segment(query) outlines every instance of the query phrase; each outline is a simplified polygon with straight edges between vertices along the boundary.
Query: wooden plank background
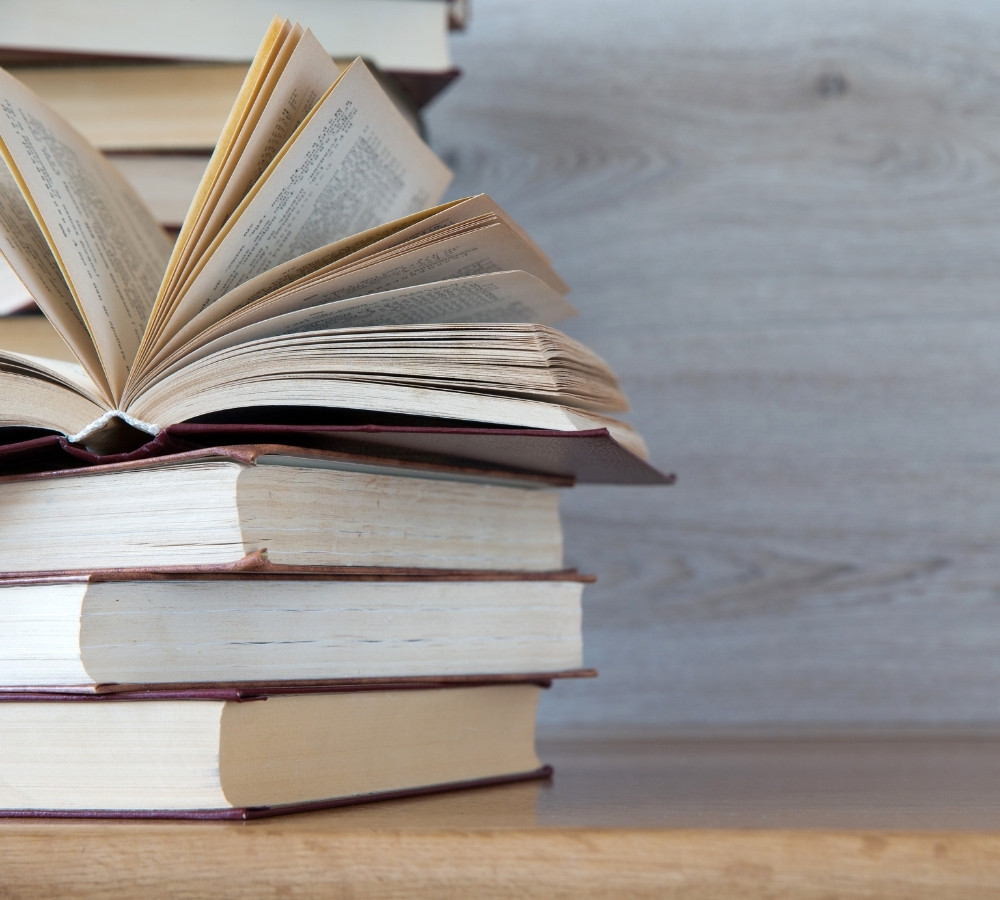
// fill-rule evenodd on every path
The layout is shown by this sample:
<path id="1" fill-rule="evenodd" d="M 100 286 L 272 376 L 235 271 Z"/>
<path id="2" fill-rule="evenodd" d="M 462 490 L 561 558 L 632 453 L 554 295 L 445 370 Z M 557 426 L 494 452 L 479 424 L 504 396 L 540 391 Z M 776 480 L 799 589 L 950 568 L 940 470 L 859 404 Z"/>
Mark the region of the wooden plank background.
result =
<path id="1" fill-rule="evenodd" d="M 474 0 L 469 28 L 452 43 L 464 75 L 429 112 L 431 141 L 457 171 L 453 196 L 488 190 L 542 243 L 572 287 L 581 316 L 566 329 L 600 351 L 619 372 L 657 463 L 680 474 L 674 489 L 586 488 L 566 497 L 568 560 L 601 577 L 586 602 L 587 658 L 602 671 L 596 682 L 557 685 L 542 708 L 545 734 L 634 733 L 742 728 L 945 727 L 1000 724 L 1000 8 L 984 2 L 760 0 L 756 2 L 653 0 Z"/>

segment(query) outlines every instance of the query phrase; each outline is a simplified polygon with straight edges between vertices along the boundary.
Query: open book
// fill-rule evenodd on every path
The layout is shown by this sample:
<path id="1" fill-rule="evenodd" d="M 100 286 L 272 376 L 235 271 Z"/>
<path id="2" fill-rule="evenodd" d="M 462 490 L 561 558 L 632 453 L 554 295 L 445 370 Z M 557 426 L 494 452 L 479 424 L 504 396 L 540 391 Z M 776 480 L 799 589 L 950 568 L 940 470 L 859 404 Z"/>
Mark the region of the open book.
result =
<path id="1" fill-rule="evenodd" d="M 0 355 L 0 426 L 27 426 L 60 432 L 87 446 L 113 452 L 170 424 L 218 415 L 245 422 L 267 409 L 310 410 L 316 421 L 335 421 L 339 410 L 565 432 L 606 427 L 621 444 L 642 454 L 642 442 L 628 426 L 604 416 L 627 407 L 608 365 L 586 348 L 549 326 L 573 313 L 563 284 L 541 249 L 486 195 L 438 205 L 451 173 L 410 128 L 360 61 L 341 72 L 307 30 L 275 19 L 249 71 L 176 242 L 172 244 L 126 183 L 94 148 L 15 79 L 0 70 L 0 150 L 7 164 L 0 175 L 0 250 L 79 360 L 79 367 L 7 352 Z"/>

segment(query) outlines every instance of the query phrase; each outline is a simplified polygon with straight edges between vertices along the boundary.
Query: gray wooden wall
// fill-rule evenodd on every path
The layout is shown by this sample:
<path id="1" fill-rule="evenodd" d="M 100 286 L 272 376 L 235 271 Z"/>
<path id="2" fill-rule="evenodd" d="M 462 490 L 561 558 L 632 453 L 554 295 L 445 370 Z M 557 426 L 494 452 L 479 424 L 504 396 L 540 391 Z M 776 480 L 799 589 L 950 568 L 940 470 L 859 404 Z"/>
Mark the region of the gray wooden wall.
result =
<path id="1" fill-rule="evenodd" d="M 470 27 L 453 45 L 464 75 L 429 113 L 432 142 L 457 171 L 453 196 L 487 190 L 542 243 L 572 287 L 581 316 L 566 329 L 600 351 L 620 373 L 656 463 L 680 474 L 674 489 L 581 488 L 565 497 L 568 560 L 601 578 L 586 600 L 587 661 L 602 671 L 598 681 L 556 685 L 543 706 L 545 733 L 771 727 L 918 726 L 1000 724 L 1000 6 L 982 1 L 646 0 L 473 0 Z"/>

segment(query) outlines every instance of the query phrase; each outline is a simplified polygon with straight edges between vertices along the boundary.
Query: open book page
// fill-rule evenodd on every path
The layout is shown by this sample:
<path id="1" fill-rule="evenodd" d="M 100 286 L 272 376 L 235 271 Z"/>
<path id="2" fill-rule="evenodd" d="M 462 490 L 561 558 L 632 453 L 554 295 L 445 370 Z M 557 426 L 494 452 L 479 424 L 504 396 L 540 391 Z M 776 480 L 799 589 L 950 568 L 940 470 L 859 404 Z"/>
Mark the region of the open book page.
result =
<path id="1" fill-rule="evenodd" d="M 216 312 L 222 312 L 229 305 L 231 294 L 226 295 L 182 328 L 163 348 L 160 355 L 165 357 L 196 339 L 208 341 L 226 330 L 234 330 L 265 319 L 319 304 L 477 274 L 519 270 L 528 272 L 558 291 L 564 285 L 546 261 L 504 223 L 487 216 L 473 222 L 457 225 L 414 239 L 400 247 L 389 247 L 381 253 L 363 257 L 351 266 L 331 266 L 245 306 L 213 324 Z M 564 318 L 573 314 L 572 307 L 564 303 L 562 310 Z M 547 315 L 543 322 L 555 321 Z"/>
<path id="2" fill-rule="evenodd" d="M 262 273 L 235 287 L 196 315 L 182 329 L 184 336 L 158 343 L 155 352 L 143 357 L 139 367 L 145 372 L 152 369 L 192 335 L 220 324 L 229 315 L 272 292 L 337 266 L 342 259 L 363 258 L 370 253 L 397 245 L 412 237 L 422 235 L 465 220 L 463 212 L 469 203 L 474 212 L 496 206 L 485 194 L 472 198 L 453 201 L 382 224 L 308 252 Z"/>
<path id="3" fill-rule="evenodd" d="M 557 330 L 532 323 L 508 323 L 487 322 L 357 328 L 303 335 L 301 341 L 276 339 L 265 343 L 273 349 L 296 342 L 306 354 L 320 343 L 332 358 L 332 365 L 321 373 L 325 376 L 447 390 L 465 390 L 485 395 L 517 396 L 595 411 L 616 412 L 628 410 L 628 403 L 611 368 L 592 351 Z"/>
<path id="4" fill-rule="evenodd" d="M 0 350 L 0 364 L 8 368 L 19 367 L 37 374 L 39 378 L 62 384 L 91 400 L 94 404 L 101 404 L 102 400 L 97 387 L 80 365 L 71 362 L 4 350 Z"/>
<path id="5" fill-rule="evenodd" d="M 267 78 L 271 65 L 275 62 L 292 27 L 290 23 L 276 16 L 272 20 L 242 83 L 212 154 L 193 197 L 165 268 L 143 340 L 136 357 L 136 364 L 141 366 L 150 346 L 160 331 L 171 307 L 171 300 L 187 268 L 191 248 L 200 234 L 213 194 L 218 188 L 222 172 L 245 125 L 247 117 Z"/>
<path id="6" fill-rule="evenodd" d="M 537 278 L 523 271 L 509 271 L 463 277 L 342 300 L 305 308 L 292 311 L 242 328 L 219 328 L 211 330 L 216 339 L 203 343 L 205 336 L 174 354 L 137 382 L 134 391 L 131 387 L 123 400 L 128 405 L 152 384 L 184 367 L 213 354 L 258 340 L 306 332 L 343 328 L 434 323 L 492 322 L 553 323 L 574 315 L 575 311 L 562 295 Z"/>
<path id="7" fill-rule="evenodd" d="M 136 355 L 170 251 L 170 241 L 124 178 L 83 138 L 11 76 L 0 70 L 0 149 L 41 226 L 86 323 L 114 396 L 119 394 Z"/>
<path id="8" fill-rule="evenodd" d="M 0 350 L 0 365 L 8 369 L 19 368 L 35 373 L 42 380 L 53 381 L 66 386 L 97 404 L 103 403 L 97 387 L 81 366 L 62 359 L 52 359 L 42 356 L 34 356 L 28 353 L 17 353 L 12 350 Z"/>
<path id="9" fill-rule="evenodd" d="M 371 228 L 308 252 L 258 275 L 234 288 L 209 307 L 216 321 L 253 301 L 301 279 L 311 278 L 362 260 L 436 231 L 486 217 L 499 219 L 533 249 L 538 259 L 548 261 L 548 257 L 529 236 L 488 195 L 480 194 L 429 208 Z M 563 293 L 568 293 L 568 287 L 551 268 L 546 280 Z M 207 316 L 201 322 L 209 321 Z"/>
<path id="10" fill-rule="evenodd" d="M 110 390 L 90 335 L 50 248 L 16 182 L 5 165 L 0 164 L 0 251 L 54 327 L 84 366 L 108 405 L 113 403 Z"/>
<path id="11" fill-rule="evenodd" d="M 129 413 L 146 422 L 179 421 L 228 409 L 263 407 L 318 407 L 319 420 L 340 408 L 519 427 L 571 431 L 606 427 L 617 441 L 642 457 L 647 454 L 641 439 L 630 426 L 601 414 L 561 404 L 577 400 L 570 396 L 553 403 L 488 391 L 490 387 L 503 392 L 505 379 L 497 380 L 495 371 L 489 370 L 495 385 L 478 383 L 475 377 L 475 349 L 471 361 L 464 357 L 462 339 L 433 341 L 433 325 L 401 336 L 416 343 L 430 342 L 440 366 L 429 370 L 422 363 L 413 372 L 424 372 L 433 383 L 414 383 L 409 379 L 367 377 L 350 369 L 351 352 L 343 372 L 337 366 L 337 342 L 356 336 L 337 332 L 314 332 L 262 341 L 218 353 L 183 368 L 153 386 L 127 408 Z M 491 366 L 503 353 L 525 365 L 545 364 L 517 334 L 533 326 L 506 326 L 519 348 L 513 354 L 509 346 L 491 358 Z M 466 326 L 489 330 L 495 345 L 500 346 L 505 326 Z M 443 332 L 454 332 L 457 326 L 445 325 Z M 383 329 L 382 338 L 393 329 Z"/>
<path id="12" fill-rule="evenodd" d="M 70 434 L 77 432 L 106 412 L 106 405 L 99 395 L 97 388 L 80 366 L 69 362 L 46 359 L 8 351 L 0 351 L 0 425 L 26 425 L 50 429 Z"/>
<path id="13" fill-rule="evenodd" d="M 448 231 L 452 233 L 498 225 L 513 235 L 524 248 L 523 252 L 532 260 L 532 270 L 561 294 L 569 293 L 569 287 L 553 268 L 549 258 L 520 226 L 485 194 L 458 201 L 440 213 L 423 222 L 416 223 L 396 233 L 388 234 L 364 248 L 356 249 L 314 273 L 318 275 L 362 263 L 367 259 L 398 247 L 402 251 L 437 239 L 432 233 Z"/>
<path id="14" fill-rule="evenodd" d="M 168 278 L 155 308 L 147 342 L 140 354 L 140 363 L 145 361 L 176 304 L 178 290 L 227 220 L 308 113 L 339 77 L 340 71 L 309 31 L 293 24 L 276 47 L 266 39 L 246 79 L 252 84 L 252 98 L 239 96 L 224 132 L 225 139 L 210 164 L 192 207 L 192 213 L 179 237 Z"/>
<path id="15" fill-rule="evenodd" d="M 193 252 L 197 257 L 207 249 L 207 239 L 217 233 L 307 115 L 340 76 L 340 70 L 310 32 L 295 26 L 282 49 L 283 58 L 274 67 L 247 118 L 247 122 L 224 167 L 216 189 L 208 204 L 209 214 Z"/>
<path id="16" fill-rule="evenodd" d="M 416 284 L 419 271 L 433 276 L 433 280 L 507 269 L 520 269 L 530 272 L 560 293 L 568 293 L 567 286 L 551 267 L 550 263 L 503 220 L 488 215 L 440 229 L 431 234 L 415 237 L 403 244 L 392 246 L 364 255 L 356 254 L 301 281 L 302 287 L 307 283 L 343 283 L 344 296 L 365 291 L 369 285 L 377 285 L 381 289 L 394 286 L 404 286 L 404 282 L 390 283 L 395 278 Z M 356 286 L 347 287 L 348 281 Z"/>
<path id="17" fill-rule="evenodd" d="M 311 113 L 292 139 L 287 143 L 229 221 L 191 281 L 185 287 L 174 317 L 183 323 L 237 285 L 266 270 L 343 237 L 424 208 L 437 201 L 452 175 L 407 123 L 362 63 L 355 62 Z"/>
<path id="18" fill-rule="evenodd" d="M 550 324 L 575 316 L 576 311 L 561 294 L 530 273 L 516 270 L 476 274 L 338 300 L 304 309 L 258 323 L 254 327 L 274 334 L 291 333 L 306 330 L 434 323 L 511 322 Z"/>

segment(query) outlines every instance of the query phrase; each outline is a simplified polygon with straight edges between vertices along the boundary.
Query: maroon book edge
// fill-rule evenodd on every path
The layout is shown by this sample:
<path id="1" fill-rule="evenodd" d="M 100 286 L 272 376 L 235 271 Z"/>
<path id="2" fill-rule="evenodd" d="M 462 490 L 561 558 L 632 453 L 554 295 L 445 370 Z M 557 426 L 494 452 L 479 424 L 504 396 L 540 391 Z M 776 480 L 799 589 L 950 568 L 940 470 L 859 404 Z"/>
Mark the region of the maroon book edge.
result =
<path id="1" fill-rule="evenodd" d="M 69 810 L 0 809 L 0 818 L 118 819 L 143 820 L 173 819 L 178 820 L 249 820 L 353 806 L 382 801 L 410 798 L 474 788 L 487 787 L 526 781 L 550 779 L 554 769 L 547 764 L 537 769 L 527 772 L 481 778 L 354 796 L 267 807 L 225 808 L 197 810 L 110 810 L 95 809 Z"/>
<path id="2" fill-rule="evenodd" d="M 581 573 L 574 569 L 536 571 L 532 570 L 493 570 L 427 569 L 408 567 L 389 567 L 293 566 L 270 563 L 265 549 L 249 553 L 235 562 L 189 566 L 125 567 L 106 569 L 77 569 L 0 572 L 0 587 L 39 584 L 72 583 L 91 583 L 194 580 L 201 581 L 253 580 L 260 581 L 427 582 L 520 582 L 563 581 L 590 584 L 596 581 L 596 576 Z"/>
<path id="3" fill-rule="evenodd" d="M 154 438 L 125 453 L 101 455 L 89 451 L 54 433 L 0 444 L 0 465 L 5 475 L 81 470 L 90 467 L 154 459 L 194 450 L 266 443 L 281 444 L 287 447 L 366 456 L 415 465 L 460 466 L 571 479 L 583 483 L 632 484 L 673 484 L 674 475 L 664 474 L 617 442 L 606 429 L 566 432 L 535 429 L 362 425 L 259 425 L 182 423 L 169 426 Z"/>
<path id="4" fill-rule="evenodd" d="M 503 684 L 534 684 L 543 688 L 549 688 L 553 680 L 597 677 L 597 670 L 591 667 L 565 670 L 525 673 L 482 673 L 428 676 L 394 676 L 355 678 L 243 682 L 136 684 L 100 684 L 93 687 L 69 685 L 57 687 L 0 686 L 0 702 L 115 702 L 179 700 L 229 702 L 249 702 L 266 700 L 270 696 L 328 693 L 351 693 L 406 690 L 430 690 Z"/>

